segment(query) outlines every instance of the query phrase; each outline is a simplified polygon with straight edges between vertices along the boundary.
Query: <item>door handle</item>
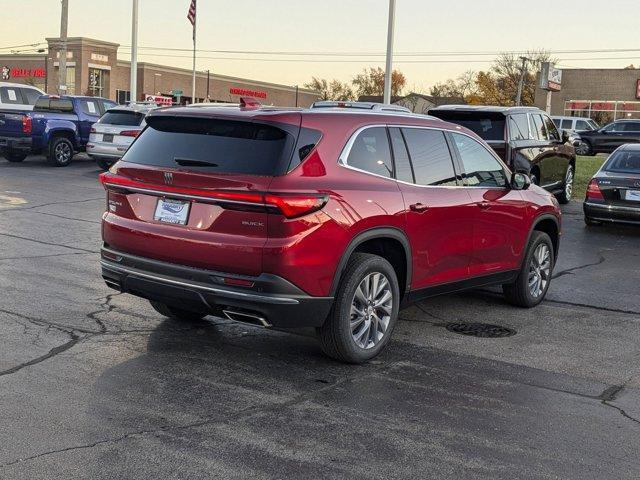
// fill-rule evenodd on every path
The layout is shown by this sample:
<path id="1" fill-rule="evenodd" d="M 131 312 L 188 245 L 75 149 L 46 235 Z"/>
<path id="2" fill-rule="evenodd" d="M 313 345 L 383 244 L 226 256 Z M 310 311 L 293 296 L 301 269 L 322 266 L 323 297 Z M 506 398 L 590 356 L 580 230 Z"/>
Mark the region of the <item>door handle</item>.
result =
<path id="1" fill-rule="evenodd" d="M 429 206 L 421 203 L 410 204 L 410 209 L 411 211 L 420 213 L 424 212 L 429 209 Z"/>
<path id="2" fill-rule="evenodd" d="M 489 202 L 484 201 L 476 203 L 476 205 L 480 208 L 484 210 L 489 209 L 491 205 Z"/>

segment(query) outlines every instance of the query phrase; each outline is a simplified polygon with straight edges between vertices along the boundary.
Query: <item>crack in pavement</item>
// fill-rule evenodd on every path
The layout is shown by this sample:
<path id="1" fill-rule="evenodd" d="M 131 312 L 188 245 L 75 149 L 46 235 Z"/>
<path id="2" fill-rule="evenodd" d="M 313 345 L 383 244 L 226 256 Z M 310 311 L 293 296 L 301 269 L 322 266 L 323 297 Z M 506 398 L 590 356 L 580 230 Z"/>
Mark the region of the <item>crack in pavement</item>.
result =
<path id="1" fill-rule="evenodd" d="M 33 242 L 44 245 L 51 246 L 56 246 L 69 249 L 87 253 L 93 253 L 97 254 L 101 251 L 95 251 L 77 247 L 74 247 L 62 244 L 47 242 L 26 237 L 19 236 L 5 233 L 0 233 L 0 236 L 4 236 L 16 239 L 24 240 Z"/>
<path id="2" fill-rule="evenodd" d="M 553 274 L 551 278 L 554 279 L 561 277 L 565 275 L 573 274 L 573 272 L 590 267 L 600 265 L 606 261 L 604 256 L 600 250 L 598 253 L 599 257 L 599 260 L 593 263 L 590 263 L 569 268 Z"/>
<path id="3" fill-rule="evenodd" d="M 36 205 L 28 207 L 0 209 L 0 214 L 4 212 L 13 212 L 18 211 L 31 210 L 42 207 L 57 205 L 64 205 L 82 203 L 93 201 L 104 200 L 104 196 L 99 198 L 94 198 L 74 201 L 70 201 L 54 202 Z M 42 212 L 36 212 L 39 213 L 44 213 Z"/>
<path id="4" fill-rule="evenodd" d="M 11 260 L 34 259 L 40 259 L 44 258 L 57 257 L 75 255 L 85 255 L 94 254 L 94 252 L 75 252 L 71 253 L 63 253 L 59 254 L 39 255 L 28 256 L 10 257 L 0 257 L 0 261 L 7 260 Z"/>
<path id="5" fill-rule="evenodd" d="M 119 436 L 96 441 L 88 444 L 78 445 L 44 452 L 24 458 L 20 458 L 0 465 L 0 468 L 5 468 L 16 464 L 38 459 L 43 457 L 77 450 L 90 449 L 100 445 L 118 443 L 133 437 L 138 437 L 150 434 L 154 435 L 165 432 L 173 432 L 201 427 L 207 425 L 223 424 L 247 419 L 264 412 L 274 412 L 288 408 L 308 400 L 319 394 L 340 386 L 355 379 L 359 380 L 363 378 L 362 372 L 357 372 L 310 392 L 304 393 L 285 401 L 277 401 L 267 405 L 259 404 L 245 408 L 226 418 L 212 417 L 206 417 L 198 421 L 180 425 L 165 425 L 154 428 L 129 432 Z M 382 369 L 390 369 L 400 362 L 391 362 L 386 364 L 372 365 L 370 371 L 365 376 L 377 375 Z"/>
<path id="6" fill-rule="evenodd" d="M 0 377 L 16 373 L 24 368 L 38 364 L 63 352 L 68 350 L 78 343 L 81 337 L 73 332 L 65 332 L 71 337 L 69 341 L 61 345 L 55 347 L 51 349 L 45 354 L 25 362 L 3 371 L 0 371 Z"/>
<path id="7" fill-rule="evenodd" d="M 61 219 L 65 219 L 69 220 L 82 222 L 100 225 L 102 221 L 96 221 L 77 218 L 69 217 L 61 215 L 45 212 L 34 211 L 33 213 L 48 216 L 56 217 Z"/>
<path id="8" fill-rule="evenodd" d="M 549 299 L 545 299 L 542 303 L 549 303 L 563 305 L 572 306 L 607 312 L 624 314 L 633 315 L 640 315 L 640 311 L 627 310 L 605 307 L 598 306 L 582 303 L 573 302 L 557 300 Z"/>
<path id="9" fill-rule="evenodd" d="M 624 417 L 633 422 L 640 424 L 640 420 L 633 417 L 628 414 L 624 409 L 613 404 L 611 402 L 615 401 L 623 390 L 625 389 L 627 384 L 630 380 L 629 379 L 621 385 L 615 386 L 610 387 L 604 390 L 599 397 L 601 401 L 602 405 L 612 408 L 616 410 Z"/>

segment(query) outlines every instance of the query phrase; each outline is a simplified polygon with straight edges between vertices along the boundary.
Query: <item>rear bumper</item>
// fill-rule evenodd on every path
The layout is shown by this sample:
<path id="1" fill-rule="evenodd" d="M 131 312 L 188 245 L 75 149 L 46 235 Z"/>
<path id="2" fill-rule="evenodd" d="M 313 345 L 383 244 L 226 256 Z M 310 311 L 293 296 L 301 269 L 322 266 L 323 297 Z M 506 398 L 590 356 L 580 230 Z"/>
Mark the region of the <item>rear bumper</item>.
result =
<path id="1" fill-rule="evenodd" d="M 21 151 L 25 153 L 30 152 L 32 148 L 32 137 L 14 137 L 0 136 L 0 149 L 4 149 L 17 151 Z"/>
<path id="2" fill-rule="evenodd" d="M 129 146 L 109 144 L 98 142 L 89 142 L 86 147 L 87 154 L 92 158 L 106 160 L 112 160 L 114 163 L 122 157 Z"/>
<path id="3" fill-rule="evenodd" d="M 640 204 L 636 207 L 632 206 L 610 205 L 608 204 L 585 201 L 583 204 L 583 208 L 585 216 L 594 220 L 608 222 L 622 222 L 627 223 L 640 224 Z"/>
<path id="4" fill-rule="evenodd" d="M 333 297 L 311 297 L 286 280 L 276 275 L 262 274 L 257 277 L 240 276 L 182 266 L 121 253 L 107 248 L 102 248 L 102 276 L 109 287 L 144 298 L 180 308 L 207 312 L 213 315 L 224 316 L 223 311 L 238 312 L 238 318 L 244 314 L 260 316 L 270 326 L 281 328 L 318 327 L 324 323 L 333 302 Z M 231 278 L 252 281 L 252 288 L 230 286 L 223 283 L 223 278 Z"/>

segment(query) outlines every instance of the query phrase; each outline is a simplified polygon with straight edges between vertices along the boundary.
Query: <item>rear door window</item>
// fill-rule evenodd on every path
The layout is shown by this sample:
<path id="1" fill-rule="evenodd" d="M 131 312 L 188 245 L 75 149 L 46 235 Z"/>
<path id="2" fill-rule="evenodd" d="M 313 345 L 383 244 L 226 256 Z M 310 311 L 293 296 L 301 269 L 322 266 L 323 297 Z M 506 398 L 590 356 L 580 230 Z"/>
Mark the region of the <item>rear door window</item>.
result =
<path id="1" fill-rule="evenodd" d="M 373 127 L 363 131 L 356 137 L 349 154 L 347 161 L 348 165 L 363 171 L 390 178 L 393 176 L 393 166 L 386 127 Z"/>
<path id="2" fill-rule="evenodd" d="M 224 174 L 243 174 L 269 176 L 284 173 L 289 165 L 298 133 L 298 128 L 293 126 L 230 120 L 156 116 L 147 118 L 147 127 L 127 151 L 122 160 L 129 162 L 155 166 Z"/>
<path id="3" fill-rule="evenodd" d="M 80 107 L 83 112 L 87 115 L 94 116 L 100 116 L 99 104 L 97 100 L 85 99 L 80 101 Z"/>
<path id="4" fill-rule="evenodd" d="M 587 121 L 583 120 L 577 120 L 576 123 L 576 130 L 578 131 L 591 130 L 593 129 Z"/>
<path id="5" fill-rule="evenodd" d="M 548 116 L 544 115 L 543 118 L 545 125 L 548 137 L 549 140 L 556 141 L 560 141 L 560 135 L 555 125 L 551 119 Z"/>
<path id="6" fill-rule="evenodd" d="M 9 104 L 23 104 L 25 103 L 22 98 L 21 89 L 14 87 L 0 87 L 0 99 L 2 103 Z"/>
<path id="7" fill-rule="evenodd" d="M 504 115 L 500 113 L 475 113 L 451 112 L 434 110 L 432 114 L 442 119 L 465 127 L 472 131 L 485 140 L 505 141 L 505 126 L 506 120 Z"/>
<path id="8" fill-rule="evenodd" d="M 568 119 L 566 119 L 562 121 L 562 123 L 561 128 L 565 130 L 571 130 L 572 128 L 572 120 Z M 554 122 L 555 124 L 555 121 Z M 557 126 L 557 123 L 556 124 Z"/>
<path id="9" fill-rule="evenodd" d="M 640 132 L 640 123 L 638 122 L 624 122 L 623 125 L 623 131 L 626 132 Z"/>
<path id="10" fill-rule="evenodd" d="M 482 145 L 474 139 L 465 135 L 454 133 L 452 135 L 466 174 L 466 182 L 467 186 L 474 186 L 490 188 L 504 188 L 507 184 L 507 176 L 504 168 L 500 162 Z"/>
<path id="11" fill-rule="evenodd" d="M 124 126 L 140 126 L 144 118 L 144 114 L 138 112 L 130 111 L 107 111 L 100 119 L 97 123 L 104 124 Z"/>
<path id="12" fill-rule="evenodd" d="M 514 114 L 509 116 L 509 136 L 510 140 L 525 140 L 529 138 L 529 131 L 527 115 L 525 114 Z"/>
<path id="13" fill-rule="evenodd" d="M 35 104 L 38 98 L 42 95 L 38 90 L 31 88 L 21 88 L 22 92 L 23 98 L 26 104 L 32 105 L 36 105 Z"/>
<path id="14" fill-rule="evenodd" d="M 412 163 L 416 184 L 427 186 L 457 186 L 453 161 L 444 133 L 438 130 L 415 128 L 403 128 L 402 130 Z"/>
<path id="15" fill-rule="evenodd" d="M 396 178 L 398 180 L 409 183 L 414 183 L 414 177 L 409 156 L 403 135 L 399 128 L 393 127 L 389 129 L 389 131 L 393 152 L 395 168 Z"/>

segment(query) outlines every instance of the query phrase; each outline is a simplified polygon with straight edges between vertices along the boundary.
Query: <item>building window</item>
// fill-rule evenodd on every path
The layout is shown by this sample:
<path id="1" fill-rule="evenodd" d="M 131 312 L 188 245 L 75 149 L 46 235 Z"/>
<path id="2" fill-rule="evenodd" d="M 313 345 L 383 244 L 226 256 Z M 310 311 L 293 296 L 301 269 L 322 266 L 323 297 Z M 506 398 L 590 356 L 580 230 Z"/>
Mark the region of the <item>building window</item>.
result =
<path id="1" fill-rule="evenodd" d="M 106 92 L 106 88 L 108 75 L 108 71 L 100 69 L 93 68 L 89 68 L 89 95 L 94 96 L 100 97 L 104 97 Z"/>
<path id="2" fill-rule="evenodd" d="M 126 90 L 116 90 L 116 99 L 118 104 L 123 105 L 128 104 L 126 103 L 131 101 L 130 91 Z"/>

